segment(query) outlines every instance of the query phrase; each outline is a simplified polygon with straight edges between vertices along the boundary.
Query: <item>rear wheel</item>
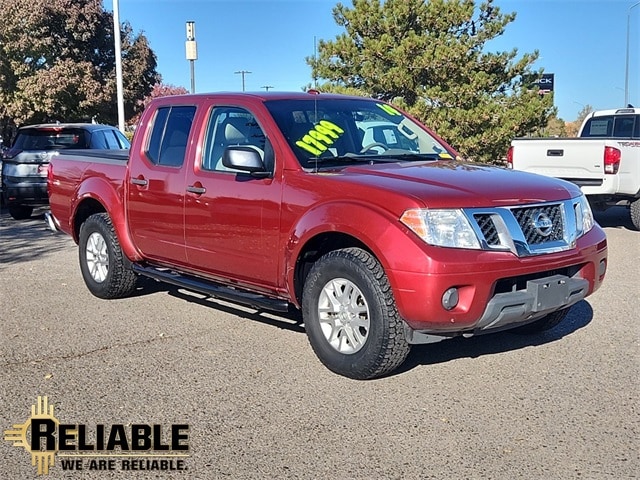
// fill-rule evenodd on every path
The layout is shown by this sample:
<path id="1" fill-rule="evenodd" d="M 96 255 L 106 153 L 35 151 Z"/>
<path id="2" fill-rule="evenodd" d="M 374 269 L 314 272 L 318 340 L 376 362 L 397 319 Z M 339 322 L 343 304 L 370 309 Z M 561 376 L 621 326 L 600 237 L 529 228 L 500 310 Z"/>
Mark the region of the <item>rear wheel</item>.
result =
<path id="1" fill-rule="evenodd" d="M 404 362 L 411 348 L 404 336 L 404 324 L 398 313 L 393 295 L 387 278 L 379 262 L 370 253 L 358 248 L 348 248 L 331 252 L 320 258 L 312 268 L 305 282 L 302 302 L 305 327 L 312 348 L 323 364 L 335 373 L 354 379 L 369 379 L 387 374 Z"/>
<path id="2" fill-rule="evenodd" d="M 635 228 L 635 229 L 640 231 L 640 199 L 637 199 L 631 203 L 630 206 L 630 212 L 631 220 Z"/>
<path id="3" fill-rule="evenodd" d="M 533 334 L 543 332 L 552 329 L 565 319 L 570 309 L 570 307 L 553 312 L 531 323 L 509 330 L 510 332 L 518 334 Z"/>
<path id="4" fill-rule="evenodd" d="M 105 212 L 91 216 L 81 225 L 79 239 L 79 257 L 81 270 L 84 281 L 91 293 L 100 298 L 108 299 L 125 297 L 133 292 L 136 285 L 137 275 L 131 270 L 130 265 L 123 253 L 119 243 L 111 220 Z"/>
<path id="5" fill-rule="evenodd" d="M 10 205 L 8 208 L 10 216 L 17 220 L 22 220 L 29 219 L 33 212 L 33 207 L 26 205 Z"/>

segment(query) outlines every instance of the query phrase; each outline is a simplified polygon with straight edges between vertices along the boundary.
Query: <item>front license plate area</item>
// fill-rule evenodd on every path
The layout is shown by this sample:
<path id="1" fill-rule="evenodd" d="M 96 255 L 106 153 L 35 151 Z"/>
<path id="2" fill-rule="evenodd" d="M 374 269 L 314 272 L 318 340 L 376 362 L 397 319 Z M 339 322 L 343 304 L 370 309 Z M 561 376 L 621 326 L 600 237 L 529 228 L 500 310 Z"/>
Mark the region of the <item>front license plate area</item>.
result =
<path id="1" fill-rule="evenodd" d="M 532 311 L 538 312 L 560 307 L 568 303 L 569 297 L 568 277 L 561 275 L 556 275 L 551 277 L 547 277 L 542 279 L 531 280 L 527 282 L 527 292 L 533 296 L 534 300 Z"/>

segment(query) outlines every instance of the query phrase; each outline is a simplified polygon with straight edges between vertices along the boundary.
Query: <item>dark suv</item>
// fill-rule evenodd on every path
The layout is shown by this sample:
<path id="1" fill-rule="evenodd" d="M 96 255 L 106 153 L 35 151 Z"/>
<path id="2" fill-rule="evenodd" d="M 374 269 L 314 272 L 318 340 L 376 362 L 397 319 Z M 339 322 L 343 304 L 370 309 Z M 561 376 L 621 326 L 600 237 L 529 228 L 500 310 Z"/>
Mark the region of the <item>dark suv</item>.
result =
<path id="1" fill-rule="evenodd" d="M 130 142 L 116 127 L 94 124 L 70 124 L 44 124 L 21 127 L 11 148 L 2 154 L 2 197 L 3 205 L 8 207 L 10 215 L 15 219 L 25 219 L 31 216 L 34 206 L 48 205 L 47 183 L 46 179 L 49 160 L 55 152 L 65 149 L 130 149 Z"/>

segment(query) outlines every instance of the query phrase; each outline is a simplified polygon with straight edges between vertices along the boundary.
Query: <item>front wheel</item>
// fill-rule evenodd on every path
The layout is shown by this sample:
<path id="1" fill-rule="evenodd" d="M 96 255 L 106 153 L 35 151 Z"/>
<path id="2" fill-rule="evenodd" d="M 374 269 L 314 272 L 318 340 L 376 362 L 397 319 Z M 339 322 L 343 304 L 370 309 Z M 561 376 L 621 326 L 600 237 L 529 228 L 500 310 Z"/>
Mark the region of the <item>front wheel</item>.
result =
<path id="1" fill-rule="evenodd" d="M 347 248 L 328 253 L 319 259 L 311 270 L 304 285 L 302 304 L 304 324 L 310 344 L 321 362 L 333 372 L 354 379 L 371 379 L 391 372 L 404 362 L 411 348 L 405 339 L 403 321 L 399 316 L 388 280 L 379 262 L 370 253 L 358 248 Z"/>
<path id="2" fill-rule="evenodd" d="M 84 281 L 91 293 L 100 298 L 107 299 L 119 298 L 127 296 L 135 290 L 137 276 L 131 269 L 128 261 L 122 251 L 110 218 L 106 213 L 93 214 L 81 225 L 79 239 L 79 257 L 81 270 Z"/>

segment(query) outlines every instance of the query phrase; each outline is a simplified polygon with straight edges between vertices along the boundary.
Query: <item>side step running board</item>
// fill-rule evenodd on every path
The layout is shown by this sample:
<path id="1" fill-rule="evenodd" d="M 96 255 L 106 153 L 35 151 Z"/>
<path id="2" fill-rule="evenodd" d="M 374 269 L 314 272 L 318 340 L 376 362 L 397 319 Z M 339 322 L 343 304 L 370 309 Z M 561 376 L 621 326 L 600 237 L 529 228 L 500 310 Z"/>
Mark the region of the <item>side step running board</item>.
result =
<path id="1" fill-rule="evenodd" d="M 132 267 L 134 272 L 153 279 L 217 298 L 240 304 L 261 310 L 267 310 L 281 312 L 287 312 L 289 307 L 289 302 L 269 297 L 246 291 L 236 289 L 202 279 L 198 277 L 186 274 L 181 274 L 171 270 L 133 264 Z"/>

